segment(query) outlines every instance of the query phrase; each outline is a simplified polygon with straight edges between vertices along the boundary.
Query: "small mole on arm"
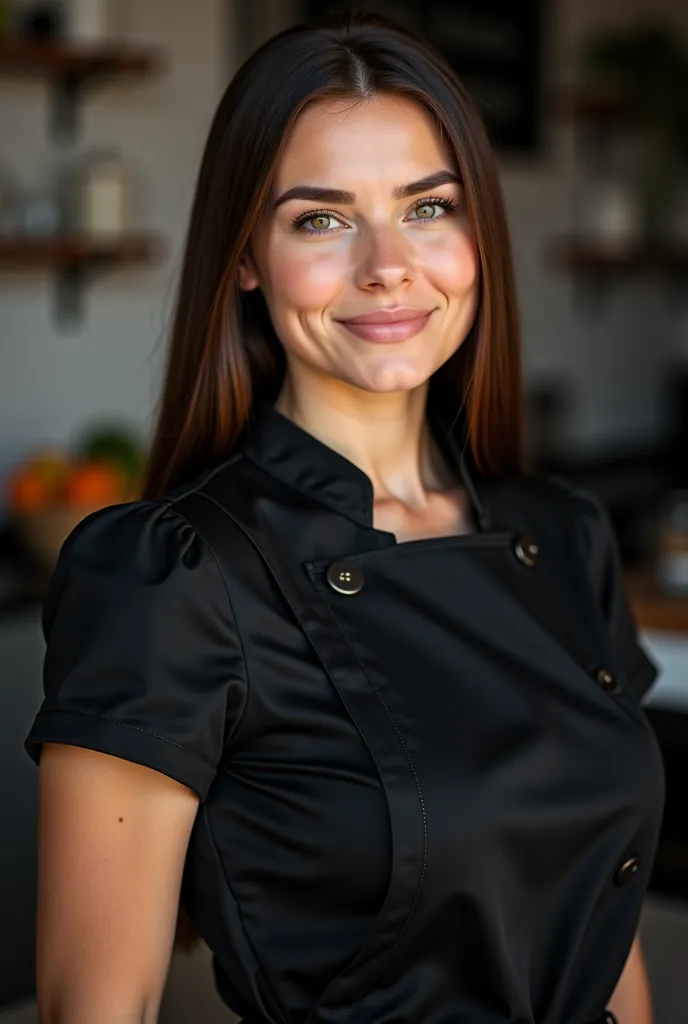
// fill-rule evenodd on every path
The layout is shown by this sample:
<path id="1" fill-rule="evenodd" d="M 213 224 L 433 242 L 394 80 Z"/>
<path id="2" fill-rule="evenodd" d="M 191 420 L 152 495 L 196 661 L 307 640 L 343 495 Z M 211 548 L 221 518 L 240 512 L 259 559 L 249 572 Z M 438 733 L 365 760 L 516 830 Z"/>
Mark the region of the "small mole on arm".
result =
<path id="1" fill-rule="evenodd" d="M 123 821 L 123 817 L 119 817 L 118 821 L 121 822 Z"/>

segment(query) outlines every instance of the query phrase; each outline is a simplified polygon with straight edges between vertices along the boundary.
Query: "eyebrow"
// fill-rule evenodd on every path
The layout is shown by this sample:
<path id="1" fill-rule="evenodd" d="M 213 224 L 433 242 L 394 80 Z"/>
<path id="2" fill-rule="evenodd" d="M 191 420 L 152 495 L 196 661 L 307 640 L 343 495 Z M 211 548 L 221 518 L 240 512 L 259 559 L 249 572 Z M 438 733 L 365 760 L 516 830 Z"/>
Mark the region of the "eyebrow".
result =
<path id="1" fill-rule="evenodd" d="M 303 200 L 348 205 L 355 203 L 356 196 L 354 192 L 317 186 L 299 185 L 286 190 L 274 203 L 274 209 L 291 200 Z M 449 170 L 440 170 L 408 184 L 395 187 L 392 191 L 392 197 L 396 199 L 407 198 L 420 193 L 430 191 L 444 184 L 461 184 L 460 176 Z"/>

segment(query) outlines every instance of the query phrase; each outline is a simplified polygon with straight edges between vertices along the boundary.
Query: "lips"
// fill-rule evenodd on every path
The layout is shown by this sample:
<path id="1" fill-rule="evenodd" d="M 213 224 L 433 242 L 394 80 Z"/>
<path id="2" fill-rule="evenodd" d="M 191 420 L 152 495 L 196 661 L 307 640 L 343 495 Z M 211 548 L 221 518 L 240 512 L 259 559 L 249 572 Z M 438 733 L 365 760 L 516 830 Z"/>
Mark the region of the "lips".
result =
<path id="1" fill-rule="evenodd" d="M 340 322 L 346 324 L 387 324 L 419 319 L 428 316 L 432 310 L 424 310 L 408 307 L 398 307 L 394 308 L 380 309 L 352 317 L 342 318 Z"/>
<path id="2" fill-rule="evenodd" d="M 423 310 L 407 307 L 397 307 L 376 310 L 338 321 L 349 333 L 366 341 L 377 343 L 392 343 L 406 340 L 420 333 L 426 326 L 434 310 Z"/>

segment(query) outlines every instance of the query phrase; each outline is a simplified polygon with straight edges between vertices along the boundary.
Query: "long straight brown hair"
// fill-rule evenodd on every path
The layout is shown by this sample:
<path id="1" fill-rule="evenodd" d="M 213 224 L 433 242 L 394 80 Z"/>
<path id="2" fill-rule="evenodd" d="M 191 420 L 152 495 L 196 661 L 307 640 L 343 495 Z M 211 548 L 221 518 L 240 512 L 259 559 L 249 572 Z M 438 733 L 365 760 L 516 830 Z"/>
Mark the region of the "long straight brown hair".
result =
<path id="1" fill-rule="evenodd" d="M 248 58 L 230 83 L 215 114 L 202 160 L 187 237 L 165 378 L 144 484 L 144 497 L 154 497 L 192 478 L 228 456 L 243 431 L 256 395 L 273 400 L 280 390 L 285 366 L 282 347 L 275 333 L 260 291 L 240 292 L 236 270 L 269 195 L 275 169 L 291 127 L 307 105 L 319 99 L 341 97 L 361 101 L 379 94 L 402 94 L 430 110 L 452 152 L 464 187 L 468 214 L 475 236 L 480 268 L 480 297 L 475 323 L 461 347 L 431 378 L 428 401 L 441 404 L 445 417 L 461 414 L 469 451 L 477 468 L 486 475 L 499 476 L 522 471 L 522 410 L 519 321 L 510 246 L 501 190 L 492 148 L 479 113 L 461 83 L 439 54 L 406 30 L 379 16 L 357 15 L 342 24 L 295 26 L 275 36 Z"/>

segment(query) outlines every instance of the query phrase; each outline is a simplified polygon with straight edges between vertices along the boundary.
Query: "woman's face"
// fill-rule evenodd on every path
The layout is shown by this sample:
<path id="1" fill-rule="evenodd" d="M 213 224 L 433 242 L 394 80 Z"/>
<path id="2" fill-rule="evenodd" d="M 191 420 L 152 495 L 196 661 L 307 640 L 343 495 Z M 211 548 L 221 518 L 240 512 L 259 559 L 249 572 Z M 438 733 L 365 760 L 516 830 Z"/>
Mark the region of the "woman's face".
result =
<path id="1" fill-rule="evenodd" d="M 240 286 L 246 290 L 261 287 L 276 332 L 285 348 L 291 377 L 301 372 L 332 378 L 365 391 L 377 393 L 410 390 L 424 383 L 460 346 L 473 323 L 478 303 L 478 261 L 457 172 L 429 112 L 414 102 L 398 96 L 382 95 L 366 102 L 334 101 L 315 103 L 300 116 L 287 141 L 268 204 L 240 270 Z"/>

